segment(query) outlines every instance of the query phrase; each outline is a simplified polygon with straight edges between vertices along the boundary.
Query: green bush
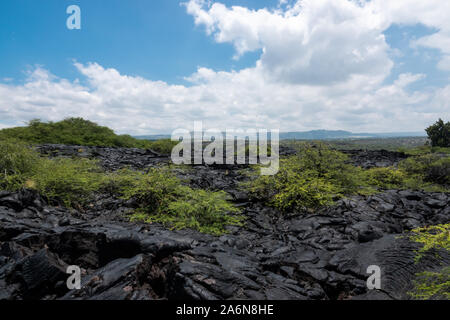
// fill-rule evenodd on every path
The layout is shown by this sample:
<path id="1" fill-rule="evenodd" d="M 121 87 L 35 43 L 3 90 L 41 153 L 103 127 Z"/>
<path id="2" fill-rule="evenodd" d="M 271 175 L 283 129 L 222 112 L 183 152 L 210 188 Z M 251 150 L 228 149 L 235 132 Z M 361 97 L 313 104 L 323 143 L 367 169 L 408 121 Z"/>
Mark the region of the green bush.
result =
<path id="1" fill-rule="evenodd" d="M 427 182 L 440 184 L 442 185 L 446 185 L 450 184 L 450 157 L 442 157 L 438 155 L 434 154 L 424 155 L 415 157 L 411 157 L 407 159 L 400 162 L 399 167 L 411 177 L 413 177 L 418 180 L 422 180 Z"/>
<path id="2" fill-rule="evenodd" d="M 447 266 L 438 272 L 425 271 L 416 275 L 416 279 L 414 282 L 414 290 L 408 293 L 412 298 L 421 300 L 438 299 L 445 299 L 450 300 L 450 267 Z M 450 251 L 450 224 L 442 224 L 444 225 L 439 225 L 414 229 L 410 236 L 410 240 L 422 244 L 422 247 L 419 249 L 415 258 L 416 263 L 420 261 L 424 257 L 425 253 L 432 251 L 441 250 Z"/>
<path id="3" fill-rule="evenodd" d="M 174 141 L 170 139 L 159 139 L 161 140 L 149 141 L 148 140 L 147 148 L 149 148 L 153 150 L 162 154 L 170 155 L 174 146 L 175 146 L 180 142 Z"/>
<path id="4" fill-rule="evenodd" d="M 443 185 L 450 185 L 450 157 L 446 157 L 435 161 L 425 170 L 425 180 L 431 182 Z"/>
<path id="5" fill-rule="evenodd" d="M 385 168 L 373 168 L 369 169 L 364 172 L 368 184 L 377 188 L 386 189 L 390 189 L 401 188 L 404 184 L 407 177 L 405 173 L 401 170 L 396 169 L 391 167 L 387 167 Z"/>
<path id="6" fill-rule="evenodd" d="M 140 140 L 127 135 L 116 135 L 113 130 L 106 127 L 100 126 L 93 122 L 79 118 L 69 118 L 62 121 L 44 123 L 37 119 L 30 121 L 26 127 L 19 127 L 0 130 L 0 140 L 4 140 L 14 138 L 30 144 L 41 144 L 46 143 L 89 146 L 129 147 L 145 148 L 149 146 L 150 142 L 146 140 Z"/>
<path id="7" fill-rule="evenodd" d="M 39 167 L 40 159 L 37 153 L 24 144 L 16 140 L 0 141 L 0 189 L 13 191 L 21 188 L 28 178 L 34 174 Z"/>
<path id="8" fill-rule="evenodd" d="M 152 168 L 146 173 L 138 172 L 128 169 L 112 174 L 119 188 L 119 192 L 125 199 L 129 199 L 133 198 L 139 205 L 142 208 L 144 208 L 150 212 L 159 212 L 167 207 L 169 203 L 176 200 L 179 195 L 180 181 L 167 169 L 160 169 Z"/>
<path id="9" fill-rule="evenodd" d="M 30 177 L 28 186 L 36 189 L 52 203 L 61 203 L 68 207 L 75 206 L 80 206 L 86 204 L 90 199 L 94 192 L 98 191 L 101 187 L 103 174 L 100 169 L 96 161 L 85 159 L 75 159 L 62 158 L 58 159 L 42 159 L 38 169 L 34 175 Z"/>
<path id="10" fill-rule="evenodd" d="M 427 271 L 417 274 L 414 283 L 414 290 L 408 293 L 413 299 L 420 300 L 429 300 L 433 299 L 444 300 L 450 300 L 450 267 L 445 267 L 439 272 L 433 272 Z"/>
<path id="11" fill-rule="evenodd" d="M 222 192 L 213 192 L 202 190 L 195 190 L 182 185 L 181 181 L 172 174 L 168 168 L 164 169 L 151 168 L 147 173 L 124 169 L 111 173 L 104 173 L 94 160 L 78 158 L 60 158 L 54 159 L 40 158 L 37 153 L 25 145 L 16 141 L 1 141 L 0 146 L 0 188 L 13 191 L 25 187 L 35 189 L 51 203 L 64 205 L 68 207 L 80 207 L 85 206 L 96 192 L 107 192 L 112 195 L 135 200 L 139 208 L 133 218 L 151 222 L 160 222 L 175 228 L 193 228 L 202 232 L 214 234 L 220 234 L 226 232 L 226 225 L 240 225 L 243 218 L 234 214 L 240 211 L 226 200 L 226 194 Z"/>
<path id="12" fill-rule="evenodd" d="M 20 142 L 13 140 L 9 140 L 0 142 L 0 166 L 1 170 L 0 181 L 0 188 L 4 190 L 15 191 L 24 187 L 38 190 L 49 202 L 63 204 L 67 206 L 81 205 L 87 202 L 94 191 L 97 191 L 101 187 L 102 174 L 100 169 L 95 161 L 84 159 L 70 159 L 66 158 L 56 159 L 41 158 L 34 150 Z"/>
<path id="13" fill-rule="evenodd" d="M 337 151 L 330 149 L 323 143 L 309 144 L 305 143 L 299 146 L 298 155 L 293 156 L 280 160 L 280 170 L 275 176 L 260 176 L 248 183 L 244 184 L 254 198 L 265 201 L 284 212 L 296 210 L 314 209 L 332 203 L 333 199 L 341 196 L 358 192 L 363 184 L 361 177 L 361 169 L 346 163 L 347 156 Z"/>
<path id="14" fill-rule="evenodd" d="M 450 148 L 438 147 L 433 147 L 429 145 L 425 145 L 416 147 L 411 148 L 407 148 L 403 147 L 397 149 L 396 151 L 405 153 L 406 154 L 412 156 L 418 156 L 427 155 L 435 153 L 450 154 Z"/>
<path id="15" fill-rule="evenodd" d="M 131 219 L 150 223 L 159 222 L 176 229 L 191 228 L 205 233 L 216 234 L 226 233 L 226 225 L 241 225 L 242 217 L 234 215 L 240 211 L 227 201 L 225 192 L 214 192 L 203 190 L 195 190 L 181 184 L 180 180 L 173 175 L 168 169 L 159 169 L 153 168 L 147 173 L 141 173 L 126 169 L 109 175 L 104 184 L 108 189 L 118 193 L 126 200 L 132 199 L 136 201 L 139 208 Z"/>
<path id="16" fill-rule="evenodd" d="M 419 243 L 423 245 L 419 251 L 416 257 L 416 261 L 420 260 L 426 252 L 436 249 L 442 249 L 450 252 L 450 224 L 444 224 L 426 227 L 419 228 L 412 230 L 409 240 Z"/>
<path id="17" fill-rule="evenodd" d="M 196 190 L 186 187 L 179 190 L 179 193 L 182 193 L 181 197 L 175 201 L 170 202 L 165 212 L 155 215 L 151 215 L 146 218 L 146 222 L 159 222 L 170 226 L 176 229 L 190 228 L 195 229 L 201 232 L 217 235 L 226 233 L 226 225 L 242 225 L 243 218 L 241 216 L 231 215 L 229 213 L 239 213 L 238 209 L 226 201 L 226 193 L 222 191 L 214 192 L 203 190 Z"/>

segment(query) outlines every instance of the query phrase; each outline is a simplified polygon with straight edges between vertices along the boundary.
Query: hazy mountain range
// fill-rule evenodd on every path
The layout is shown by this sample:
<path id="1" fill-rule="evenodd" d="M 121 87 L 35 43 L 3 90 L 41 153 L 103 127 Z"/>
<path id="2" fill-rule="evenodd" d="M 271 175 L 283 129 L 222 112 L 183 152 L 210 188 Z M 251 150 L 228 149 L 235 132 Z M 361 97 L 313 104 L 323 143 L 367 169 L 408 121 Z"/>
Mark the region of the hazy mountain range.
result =
<path id="1" fill-rule="evenodd" d="M 311 140 L 343 139 L 370 138 L 381 138 L 404 137 L 421 137 L 426 136 L 425 131 L 421 132 L 403 132 L 381 133 L 353 133 L 348 131 L 338 130 L 311 130 L 313 131 L 297 132 L 280 132 L 280 139 L 288 139 Z M 135 136 L 135 138 L 153 140 L 166 139 L 172 136 L 169 134 L 160 134 L 156 135 L 149 135 Z"/>

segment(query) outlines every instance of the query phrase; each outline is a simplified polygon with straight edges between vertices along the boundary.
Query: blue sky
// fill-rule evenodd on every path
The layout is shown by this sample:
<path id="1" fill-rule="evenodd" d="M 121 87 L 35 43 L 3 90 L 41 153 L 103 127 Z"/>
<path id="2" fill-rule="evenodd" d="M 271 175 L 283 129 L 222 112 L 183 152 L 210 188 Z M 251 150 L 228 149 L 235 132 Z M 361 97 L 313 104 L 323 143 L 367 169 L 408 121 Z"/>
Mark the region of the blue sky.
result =
<path id="1" fill-rule="evenodd" d="M 178 0 L 110 0 L 106 1 L 96 0 L 77 1 L 73 0 L 5 0 L 0 2 L 0 20 L 2 24 L 0 31 L 0 74 L 4 77 L 23 80 L 23 71 L 35 65 L 44 66 L 59 76 L 72 79 L 78 76 L 71 63 L 72 59 L 82 62 L 94 61 L 108 67 L 115 68 L 128 75 L 136 75 L 156 80 L 161 80 L 173 83 L 184 83 L 183 77 L 192 74 L 199 65 L 220 70 L 239 69 L 253 65 L 257 58 L 257 53 L 249 53 L 239 60 L 233 60 L 234 50 L 232 45 L 214 43 L 213 39 L 206 37 L 201 27 L 196 27 L 192 18 Z M 82 12 L 82 30 L 69 30 L 65 27 L 67 16 L 66 9 L 71 4 L 78 4 Z M 234 0 L 223 2 L 229 5 L 242 5 L 257 9 L 267 6 L 277 6 L 277 0 Z"/>
<path id="2" fill-rule="evenodd" d="M 433 0 L 427 6 L 419 1 L 415 12 L 412 4 L 401 0 L 393 7 L 384 0 L 369 0 L 370 12 L 348 0 L 307 0 L 299 4 L 295 1 L 261 0 L 221 0 L 217 1 L 185 0 L 189 7 L 176 0 L 44 0 L 2 0 L 0 4 L 0 127 L 17 125 L 37 116 L 46 120 L 55 120 L 68 116 L 82 116 L 113 127 L 117 132 L 150 133 L 167 132 L 184 121 L 203 119 L 215 126 L 278 126 L 284 131 L 319 129 L 339 129 L 382 132 L 419 130 L 437 116 L 448 117 L 449 104 L 445 101 L 450 95 L 450 47 L 447 43 L 450 27 L 442 13 L 450 10 L 448 5 L 439 8 Z M 73 3 L 81 8 L 82 30 L 67 30 L 66 25 L 66 8 Z M 347 19 L 352 23 L 342 24 L 338 19 Z M 127 92 L 118 93 L 117 87 L 126 88 Z M 400 120 L 405 113 L 410 113 L 410 118 Z M 380 24 L 365 24 L 372 19 Z M 367 15 L 367 19 L 360 19 L 358 15 Z M 129 121 L 119 120 L 126 115 Z"/>

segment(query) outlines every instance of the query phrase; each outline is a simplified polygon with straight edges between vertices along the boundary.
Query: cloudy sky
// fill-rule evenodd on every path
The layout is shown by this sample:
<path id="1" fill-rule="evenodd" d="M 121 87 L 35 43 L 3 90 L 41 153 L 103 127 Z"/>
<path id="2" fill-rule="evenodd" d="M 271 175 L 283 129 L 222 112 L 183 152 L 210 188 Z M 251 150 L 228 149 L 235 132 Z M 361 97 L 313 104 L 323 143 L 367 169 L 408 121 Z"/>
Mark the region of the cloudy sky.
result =
<path id="1" fill-rule="evenodd" d="M 291 0 L 151 0 L 70 0 L 1 0 L 0 8 L 0 128 L 22 125 L 34 118 L 56 121 L 68 117 L 79 116 L 113 128 L 119 133 L 142 134 L 168 133 L 177 128 L 190 128 L 194 121 L 203 121 L 206 127 L 225 128 L 278 128 L 282 131 L 302 131 L 316 129 L 341 129 L 356 132 L 400 132 L 421 131 L 440 117 L 449 121 L 450 112 L 450 1 L 434 0 Z M 66 26 L 66 7 L 76 3 L 81 9 L 81 30 L 68 30 Z"/>

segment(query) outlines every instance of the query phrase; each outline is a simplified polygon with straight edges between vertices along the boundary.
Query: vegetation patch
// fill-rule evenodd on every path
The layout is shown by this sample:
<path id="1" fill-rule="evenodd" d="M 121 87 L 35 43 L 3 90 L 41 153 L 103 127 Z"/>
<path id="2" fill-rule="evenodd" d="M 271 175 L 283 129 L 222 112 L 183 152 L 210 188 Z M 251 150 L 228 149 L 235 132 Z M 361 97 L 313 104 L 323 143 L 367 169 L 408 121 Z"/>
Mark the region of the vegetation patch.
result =
<path id="1" fill-rule="evenodd" d="M 361 169 L 346 163 L 347 156 L 320 143 L 304 143 L 298 146 L 298 155 L 293 156 L 280 160 L 280 170 L 275 176 L 259 176 L 244 185 L 255 199 L 265 201 L 284 212 L 296 210 L 308 210 L 331 204 L 334 199 L 358 192 L 361 188 L 362 183 L 361 176 Z"/>
<path id="2" fill-rule="evenodd" d="M 91 199 L 94 193 L 101 188 L 103 174 L 96 161 L 85 159 L 76 159 L 62 158 L 60 159 L 42 159 L 40 160 L 38 169 L 35 174 L 28 179 L 27 187 L 36 189 L 42 195 L 51 203 L 63 204 L 67 207 L 78 207 L 86 205 Z"/>
<path id="3" fill-rule="evenodd" d="M 450 184 L 450 157 L 446 156 L 442 156 L 435 154 L 428 154 L 409 158 L 399 163 L 399 168 L 405 172 L 409 178 L 410 182 L 416 182 L 416 186 L 412 186 L 410 187 L 420 188 L 421 186 L 426 189 L 432 185 L 441 185 L 440 191 L 447 191 Z"/>
<path id="4" fill-rule="evenodd" d="M 450 251 L 450 224 L 444 224 L 442 225 L 437 225 L 433 226 L 414 229 L 410 237 L 410 240 L 419 243 L 424 246 L 418 251 L 416 258 L 416 262 L 423 258 L 424 253 L 428 252 L 431 250 L 442 249 Z"/>
<path id="5" fill-rule="evenodd" d="M 413 156 L 400 162 L 397 168 L 393 167 L 379 168 L 373 168 L 362 171 L 366 186 L 380 190 L 393 189 L 402 189 L 423 190 L 431 192 L 448 192 L 450 184 L 450 157 L 444 156 L 437 154 L 424 154 L 426 155 Z"/>
<path id="6" fill-rule="evenodd" d="M 173 147 L 178 142 L 174 142 L 169 139 L 165 139 L 153 141 L 147 140 L 137 139 L 129 135 L 116 135 L 114 131 L 107 127 L 101 126 L 93 122 L 79 118 L 69 118 L 58 122 L 43 122 L 37 119 L 29 122 L 27 126 L 11 128 L 0 130 L 0 140 L 4 141 L 7 140 L 16 139 L 28 144 L 59 144 L 89 146 L 120 147 L 152 149 L 163 154 L 170 154 Z"/>
<path id="7" fill-rule="evenodd" d="M 13 191 L 18 189 L 23 186 L 26 180 L 30 177 L 35 174 L 39 166 L 40 159 L 39 156 L 23 143 L 14 139 L 0 142 L 0 188 L 3 190 Z"/>
<path id="8" fill-rule="evenodd" d="M 417 274 L 414 283 L 414 290 L 408 293 L 414 299 L 420 300 L 443 299 L 450 300 L 450 267 L 445 267 L 439 272 L 432 272 L 428 271 Z"/>
<path id="9" fill-rule="evenodd" d="M 427 271 L 416 274 L 416 278 L 414 281 L 414 289 L 409 294 L 412 298 L 424 300 L 433 299 L 445 299 L 450 300 L 450 267 L 444 267 L 438 272 Z M 418 251 L 414 261 L 418 262 L 424 257 L 425 253 L 432 251 L 442 250 L 450 251 L 450 224 L 442 224 L 444 225 L 439 225 L 415 229 L 410 236 L 410 240 L 422 244 L 422 246 Z"/>
<path id="10" fill-rule="evenodd" d="M 390 167 L 384 168 L 372 168 L 365 171 L 364 174 L 368 185 L 381 189 L 391 189 L 400 188 L 404 185 L 406 178 L 406 174 L 404 171 L 400 170 Z"/>
<path id="11" fill-rule="evenodd" d="M 51 159 L 39 157 L 37 153 L 22 143 L 15 141 L 1 141 L 0 146 L 0 166 L 2 170 L 0 177 L 0 185 L 3 190 L 15 191 L 24 188 L 35 189 L 51 203 L 72 207 L 81 208 L 88 204 L 96 192 L 105 192 L 126 199 L 133 199 L 137 204 L 138 208 L 133 216 L 133 220 L 142 220 L 148 222 L 159 222 L 176 229 L 191 228 L 203 232 L 213 234 L 225 234 L 227 225 L 242 225 L 243 217 L 236 215 L 240 211 L 226 200 L 226 193 L 192 189 L 185 185 L 167 168 L 153 168 L 146 173 L 134 171 L 130 169 L 124 169 L 111 173 L 105 173 L 96 161 L 82 158 L 63 158 Z"/>
<path id="12" fill-rule="evenodd" d="M 191 228 L 202 232 L 216 235 L 226 233 L 226 225 L 242 225 L 243 217 L 236 215 L 240 211 L 226 200 L 226 192 L 214 192 L 203 190 L 196 190 L 184 185 L 167 169 L 151 169 L 146 173 L 135 172 L 127 169 L 111 174 L 110 180 L 106 185 L 114 185 L 124 199 L 132 199 L 136 201 L 139 207 L 131 220 L 142 221 L 149 223 L 158 222 L 175 229 Z"/>

